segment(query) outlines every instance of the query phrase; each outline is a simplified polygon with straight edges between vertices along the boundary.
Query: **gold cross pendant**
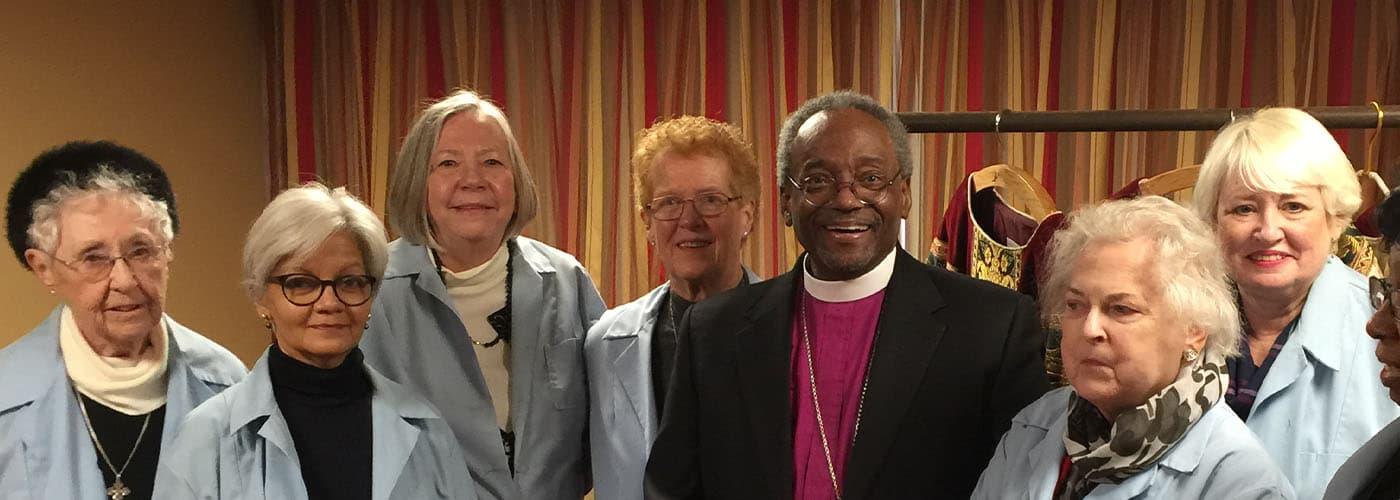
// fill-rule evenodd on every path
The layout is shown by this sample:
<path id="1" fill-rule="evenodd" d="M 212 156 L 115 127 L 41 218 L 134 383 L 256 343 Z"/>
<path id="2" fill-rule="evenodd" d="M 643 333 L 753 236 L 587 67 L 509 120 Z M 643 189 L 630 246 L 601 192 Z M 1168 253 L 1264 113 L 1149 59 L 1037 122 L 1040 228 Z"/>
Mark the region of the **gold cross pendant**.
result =
<path id="1" fill-rule="evenodd" d="M 107 496 L 112 500 L 124 500 L 126 496 L 131 495 L 131 490 L 118 478 L 114 484 L 109 487 L 106 491 Z"/>

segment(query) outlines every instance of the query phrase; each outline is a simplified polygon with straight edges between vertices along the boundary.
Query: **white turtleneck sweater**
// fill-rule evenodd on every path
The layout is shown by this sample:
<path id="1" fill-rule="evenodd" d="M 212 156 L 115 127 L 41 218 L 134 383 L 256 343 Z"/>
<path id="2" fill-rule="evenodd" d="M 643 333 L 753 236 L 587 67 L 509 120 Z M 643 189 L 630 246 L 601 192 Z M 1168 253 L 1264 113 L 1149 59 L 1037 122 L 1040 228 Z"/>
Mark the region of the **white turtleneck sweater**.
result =
<path id="1" fill-rule="evenodd" d="M 510 344 L 503 341 L 488 348 L 475 343 L 487 343 L 497 338 L 498 332 L 488 323 L 488 316 L 504 307 L 506 303 L 506 284 L 509 253 L 503 244 L 490 260 L 476 267 L 455 273 L 444 269 L 444 281 L 457 313 L 473 343 L 477 360 L 486 382 L 495 412 L 498 425 L 502 430 L 511 431 L 510 414 Z"/>
<path id="2" fill-rule="evenodd" d="M 59 344 L 66 371 L 75 389 L 97 402 L 126 415 L 143 415 L 158 409 L 166 403 L 167 390 L 168 340 L 163 320 L 151 333 L 149 344 L 139 356 L 132 358 L 107 357 L 97 354 L 83 336 L 69 308 L 65 307 L 61 313 L 59 332 Z"/>

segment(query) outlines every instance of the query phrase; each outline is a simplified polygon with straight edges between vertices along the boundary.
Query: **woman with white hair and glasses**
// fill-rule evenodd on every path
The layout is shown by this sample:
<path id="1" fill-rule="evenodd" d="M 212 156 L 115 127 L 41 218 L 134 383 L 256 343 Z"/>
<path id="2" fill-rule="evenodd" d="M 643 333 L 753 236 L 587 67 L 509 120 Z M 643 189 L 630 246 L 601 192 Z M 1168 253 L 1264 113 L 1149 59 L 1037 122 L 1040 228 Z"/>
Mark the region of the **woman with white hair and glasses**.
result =
<path id="1" fill-rule="evenodd" d="M 388 267 L 363 346 L 367 361 L 398 382 L 422 394 L 440 408 L 459 441 L 482 497 L 494 499 L 581 499 L 589 489 L 588 414 L 583 348 L 584 334 L 605 308 L 590 276 L 573 256 L 519 234 L 535 215 L 538 202 L 535 184 L 507 119 L 498 107 L 472 92 L 460 90 L 427 107 L 416 120 L 405 139 L 390 177 L 387 218 L 401 239 L 390 244 Z"/>
<path id="2" fill-rule="evenodd" d="M 179 227 L 173 191 L 163 170 L 155 162 L 134 150 L 109 142 L 72 142 L 39 155 L 11 186 L 6 212 L 7 238 L 18 260 L 61 302 L 47 319 L 24 337 L 0 351 L 0 496 L 8 500 L 87 499 L 150 499 L 158 463 L 169 463 L 168 449 L 178 424 L 191 409 L 243 378 L 245 367 L 233 354 L 164 314 L 173 239 Z"/>
<path id="3" fill-rule="evenodd" d="M 371 210 L 340 188 L 332 190 L 315 183 L 282 192 L 267 206 L 249 231 L 243 254 L 243 285 L 273 340 L 246 379 L 196 408 L 185 421 L 156 478 L 156 498 L 173 499 L 475 499 L 474 487 L 450 428 L 431 404 L 383 376 L 366 363 L 357 345 L 369 319 L 371 303 L 387 262 L 387 243 L 383 225 Z"/>
<path id="4" fill-rule="evenodd" d="M 1303 498 L 1319 498 L 1334 472 L 1358 447 L 1400 413 L 1375 375 L 1382 368 L 1373 355 L 1377 341 L 1355 333 L 1363 330 L 1374 309 L 1369 301 L 1367 279 L 1332 256 L 1332 248 L 1360 206 L 1360 189 L 1354 170 L 1333 137 L 1316 119 L 1297 109 L 1272 107 L 1235 121 L 1220 132 L 1205 157 L 1194 192 L 1194 210 L 1214 228 L 1237 292 L 1235 297 L 1244 330 L 1238 346 L 1243 355 L 1227 364 L 1231 381 L 1225 398 L 1234 412 L 1255 432 Z"/>
<path id="5" fill-rule="evenodd" d="M 1255 437 L 1222 400 L 1227 385 L 1226 362 L 1238 354 L 1239 326 L 1221 255 L 1208 228 L 1189 211 L 1164 198 L 1154 196 L 1084 207 L 1070 216 L 1067 227 L 1055 234 L 1050 250 L 1048 276 L 1041 289 L 1042 315 L 1063 326 L 1062 349 L 1067 386 L 1050 392 L 1018 413 L 981 478 L 972 498 L 1091 499 L 1100 498 L 1205 499 L 1228 498 L 1292 498 L 1292 488 Z"/>

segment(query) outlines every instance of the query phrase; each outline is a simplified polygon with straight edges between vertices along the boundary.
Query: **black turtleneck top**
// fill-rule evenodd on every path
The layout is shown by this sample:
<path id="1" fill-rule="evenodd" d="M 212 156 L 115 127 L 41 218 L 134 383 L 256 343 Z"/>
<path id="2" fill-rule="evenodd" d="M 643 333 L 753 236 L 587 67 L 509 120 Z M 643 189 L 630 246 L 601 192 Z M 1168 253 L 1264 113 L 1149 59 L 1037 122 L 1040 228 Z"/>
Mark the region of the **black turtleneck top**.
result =
<path id="1" fill-rule="evenodd" d="M 288 425 L 299 459 L 302 476 L 310 499 L 370 499 L 372 492 L 372 430 L 370 406 L 373 389 L 364 366 L 362 352 L 356 347 L 337 368 L 323 369 L 303 363 L 284 354 L 275 344 L 269 349 L 268 366 L 276 402 Z"/>

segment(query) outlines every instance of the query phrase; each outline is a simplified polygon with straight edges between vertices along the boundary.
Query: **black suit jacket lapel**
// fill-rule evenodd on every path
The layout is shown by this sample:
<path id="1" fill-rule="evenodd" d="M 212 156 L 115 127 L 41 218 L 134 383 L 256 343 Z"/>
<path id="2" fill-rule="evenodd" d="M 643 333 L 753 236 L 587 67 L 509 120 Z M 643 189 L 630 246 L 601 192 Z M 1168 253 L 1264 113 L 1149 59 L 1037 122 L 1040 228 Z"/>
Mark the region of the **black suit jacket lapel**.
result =
<path id="1" fill-rule="evenodd" d="M 858 434 L 847 461 L 843 483 L 844 497 L 850 499 L 864 498 L 868 493 L 907 412 L 927 372 L 930 359 L 946 328 L 944 324 L 935 321 L 932 313 L 942 307 L 941 295 L 927 274 L 934 271 L 921 264 L 902 250 L 897 250 L 895 268 L 886 291 L 879 321 L 879 333 L 873 352 L 874 359 L 868 377 L 868 386 Z"/>
<path id="2" fill-rule="evenodd" d="M 796 280 L 800 273 L 800 267 L 775 279 L 746 315 L 745 326 L 736 333 L 735 342 L 739 389 L 748 418 L 755 457 L 764 468 L 772 498 L 790 498 L 792 494 L 792 427 L 790 385 L 791 360 L 790 321 Z"/>

